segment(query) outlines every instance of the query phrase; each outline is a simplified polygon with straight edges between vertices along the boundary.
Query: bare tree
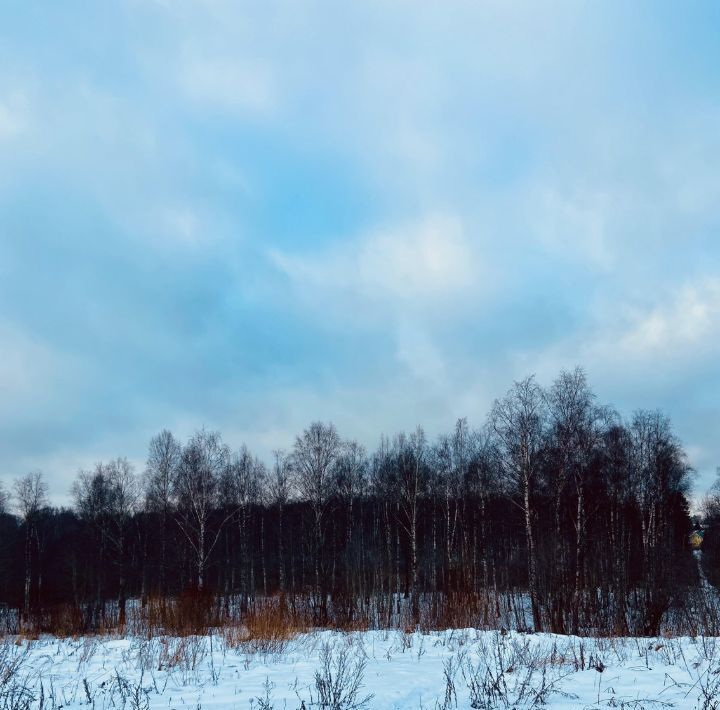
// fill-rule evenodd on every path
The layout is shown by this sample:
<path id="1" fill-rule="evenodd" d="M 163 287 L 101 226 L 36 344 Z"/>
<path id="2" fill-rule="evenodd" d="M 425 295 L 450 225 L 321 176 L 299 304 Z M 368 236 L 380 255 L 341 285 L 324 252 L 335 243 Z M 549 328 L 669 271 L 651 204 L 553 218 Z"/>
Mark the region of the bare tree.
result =
<path id="1" fill-rule="evenodd" d="M 290 499 L 292 488 L 292 471 L 289 457 L 281 450 L 275 450 L 273 454 L 274 458 L 274 464 L 268 482 L 268 493 L 269 503 L 275 507 L 277 512 L 278 568 L 279 589 L 281 593 L 285 591 L 286 585 L 286 576 L 283 537 L 283 517 L 284 509 Z"/>
<path id="2" fill-rule="evenodd" d="M 77 512 L 81 519 L 89 523 L 97 538 L 93 546 L 95 554 L 93 559 L 96 571 L 94 575 L 95 614 L 97 618 L 104 618 L 104 601 L 108 546 L 111 503 L 111 494 L 103 464 L 98 464 L 94 471 L 80 470 L 72 488 L 72 494 Z"/>
<path id="3" fill-rule="evenodd" d="M 467 500 L 463 493 L 473 455 L 474 437 L 465 418 L 457 419 L 454 433 L 450 436 L 441 436 L 433 451 L 433 466 L 435 470 L 435 483 L 441 495 L 444 515 L 444 567 L 446 584 L 452 585 L 457 572 L 465 576 L 471 572 L 470 568 L 461 557 L 467 554 L 469 546 L 467 536 L 469 529 L 467 525 L 462 526 L 463 541 L 460 547 L 460 559 L 457 552 L 461 518 L 465 519 Z"/>
<path id="4" fill-rule="evenodd" d="M 515 383 L 503 400 L 495 400 L 490 417 L 491 425 L 495 434 L 500 466 L 512 491 L 517 494 L 524 519 L 528 562 L 528 583 L 534 627 L 536 631 L 542 631 L 542 620 L 539 601 L 536 550 L 533 517 L 533 497 L 539 473 L 539 462 L 546 418 L 545 399 L 540 387 L 532 376 Z"/>
<path id="5" fill-rule="evenodd" d="M 128 527 L 137 509 L 140 491 L 137 479 L 132 466 L 126 458 L 120 457 L 107 464 L 106 471 L 110 488 L 110 540 L 116 551 L 116 562 L 119 571 L 118 586 L 118 598 L 119 622 L 122 626 L 125 622 L 127 591 L 127 547 Z"/>
<path id="6" fill-rule="evenodd" d="M 25 569 L 23 607 L 23 617 L 26 622 L 29 618 L 32 580 L 32 569 L 33 543 L 39 564 L 40 545 L 38 527 L 38 517 L 41 510 L 47 503 L 47 487 L 41 472 L 32 472 L 15 481 L 14 488 L 16 503 L 16 507 L 25 527 Z"/>
<path id="7" fill-rule="evenodd" d="M 701 501 L 700 505 L 701 517 L 705 525 L 717 527 L 720 522 L 720 466 L 716 472 L 716 478 L 708 491 Z"/>
<path id="8" fill-rule="evenodd" d="M 403 434 L 398 435 L 395 444 L 397 456 L 398 496 L 400 513 L 399 522 L 407 534 L 409 549 L 409 593 L 413 618 L 416 623 L 419 619 L 418 576 L 418 514 L 420 497 L 424 491 L 427 480 L 427 443 L 423 429 L 419 427 L 408 437 Z"/>
<path id="9" fill-rule="evenodd" d="M 159 589 L 161 596 L 165 596 L 167 585 L 166 579 L 167 569 L 167 543 L 168 521 L 172 508 L 173 481 L 176 477 L 181 457 L 181 446 L 169 430 L 164 430 L 152 438 L 150 443 L 145 478 L 145 489 L 148 511 L 158 513 L 160 517 L 159 535 L 160 542 Z"/>
<path id="10" fill-rule="evenodd" d="M 631 472 L 632 442 L 629 430 L 621 422 L 619 416 L 615 414 L 602 438 L 601 448 L 602 466 L 609 496 L 608 515 L 608 527 L 610 567 L 612 571 L 610 583 L 615 601 L 614 618 L 614 631 L 620 635 L 628 635 L 627 612 L 627 570 L 625 562 L 629 556 L 630 536 L 629 526 L 625 510 L 632 497 Z"/>
<path id="11" fill-rule="evenodd" d="M 390 443 L 386 436 L 381 436 L 380 445 L 371 458 L 370 477 L 370 489 L 376 502 L 377 527 L 382 530 L 381 556 L 386 562 L 385 568 L 382 573 L 376 575 L 379 582 L 381 594 L 384 588 L 387 593 L 386 607 L 388 615 L 388 624 L 391 618 L 393 602 L 400 590 L 398 556 L 393 560 L 393 523 L 398 517 L 391 514 L 397 503 L 397 491 L 396 470 L 393 453 Z M 395 550 L 399 549 L 398 543 Z"/>
<path id="12" fill-rule="evenodd" d="M 464 494 L 469 478 L 470 467 L 475 455 L 477 444 L 477 436 L 469 427 L 467 419 L 463 417 L 457 420 L 451 441 L 452 464 L 449 482 L 451 493 L 455 497 L 456 503 L 452 506 L 453 510 L 452 523 L 449 528 L 450 536 L 450 544 L 449 549 L 452 559 L 452 553 L 456 541 L 459 537 L 458 528 L 458 516 L 464 523 L 461 528 L 462 539 L 461 540 L 459 565 L 463 583 L 467 585 L 469 576 L 474 569 L 469 563 L 469 553 L 470 541 L 468 537 L 469 531 L 467 508 L 468 498 Z"/>
<path id="13" fill-rule="evenodd" d="M 312 510 L 314 522 L 314 591 L 316 599 L 324 610 L 325 606 L 321 588 L 321 577 L 323 538 L 323 522 L 328 504 L 334 492 L 334 471 L 341 447 L 341 442 L 334 425 L 314 422 L 296 439 L 292 456 L 293 467 L 301 497 L 308 502 Z"/>
<path id="14" fill-rule="evenodd" d="M 204 589 L 207 567 L 210 555 L 218 540 L 224 524 L 229 519 L 229 515 L 222 519 L 218 525 L 213 536 L 211 522 L 212 515 L 220 506 L 218 493 L 221 477 L 228 464 L 229 450 L 222 442 L 219 433 L 202 430 L 194 435 L 183 449 L 177 474 L 174 481 L 173 490 L 177 503 L 176 519 L 181 530 L 188 542 L 195 558 L 195 582 L 199 591 Z"/>
<path id="15" fill-rule="evenodd" d="M 429 482 L 430 492 L 433 499 L 432 516 L 432 547 L 433 553 L 432 588 L 435 592 L 438 588 L 438 556 L 442 558 L 441 571 L 444 589 L 448 588 L 453 570 L 453 561 L 452 557 L 453 539 L 457 521 L 457 515 L 453 516 L 453 510 L 457 513 L 457 500 L 453 493 L 454 486 L 450 437 L 446 435 L 441 435 L 431 451 L 432 462 Z M 442 511 L 441 524 L 444 529 L 441 544 L 442 552 L 438 554 L 438 536 L 436 516 L 437 500 Z"/>
<path id="16" fill-rule="evenodd" d="M 335 488 L 345 513 L 345 589 L 348 594 L 351 588 L 351 572 L 353 568 L 352 553 L 353 546 L 352 541 L 353 536 L 354 504 L 365 489 L 367 478 L 368 461 L 365 449 L 355 441 L 346 441 L 342 447 L 342 452 L 337 463 Z"/>
<path id="17" fill-rule="evenodd" d="M 91 522 L 97 530 L 100 537 L 100 565 L 102 566 L 107 552 L 113 552 L 113 561 L 118 571 L 118 591 L 117 600 L 120 625 L 124 624 L 126 619 L 128 543 L 129 524 L 137 510 L 140 491 L 133 467 L 126 458 L 119 457 L 106 464 L 98 463 L 93 473 L 81 471 L 73 487 L 73 491 L 78 511 L 82 517 Z M 98 593 L 98 604 L 102 601 L 102 590 L 100 586 Z"/>
<path id="18" fill-rule="evenodd" d="M 475 534 L 480 536 L 473 543 L 473 555 L 480 555 L 482 574 L 482 585 L 486 589 L 490 586 L 490 544 L 488 528 L 488 504 L 492 497 L 498 497 L 501 493 L 501 484 L 497 463 L 499 459 L 495 447 L 495 442 L 491 428 L 487 426 L 475 433 L 473 438 L 474 444 L 468 474 L 468 478 L 465 490 L 478 501 L 479 526 L 474 526 Z"/>
<path id="19" fill-rule="evenodd" d="M 251 511 L 254 506 L 260 503 L 266 474 L 264 465 L 257 458 L 253 457 L 246 446 L 242 446 L 239 452 L 233 455 L 226 470 L 226 484 L 225 489 L 230 498 L 226 501 L 237 511 L 240 537 L 240 564 L 241 588 L 245 601 L 252 595 L 254 588 L 254 576 L 253 553 L 251 548 L 249 535 L 250 531 L 249 527 Z"/>
<path id="20" fill-rule="evenodd" d="M 643 568 L 647 609 L 644 632 L 655 634 L 667 601 L 663 577 L 669 568 L 667 556 L 663 551 L 669 531 L 668 502 L 678 495 L 688 493 L 691 468 L 687 462 L 685 453 L 672 432 L 669 418 L 659 411 L 648 411 L 642 410 L 635 413 L 631 427 L 632 443 L 632 469 L 634 494 L 640 511 L 643 554 Z"/>
<path id="21" fill-rule="evenodd" d="M 0 481 L 0 515 L 4 515 L 7 512 L 10 500 L 10 497 Z"/>
<path id="22" fill-rule="evenodd" d="M 575 529 L 575 562 L 572 607 L 572 633 L 578 633 L 581 598 L 586 583 L 587 524 L 586 485 L 593 458 L 599 447 L 603 431 L 606 410 L 595 405 L 595 397 L 588 384 L 584 371 L 580 367 L 572 371 L 562 371 L 547 394 L 552 439 L 557 456 L 557 483 L 553 487 L 555 492 L 554 501 L 556 551 L 560 576 L 556 578 L 554 585 L 558 591 L 566 586 L 562 575 L 564 569 L 560 525 L 560 500 L 565 484 L 569 479 L 574 490 L 576 502 Z M 555 631 L 563 631 L 561 620 L 556 619 L 555 623 L 561 625 Z"/>

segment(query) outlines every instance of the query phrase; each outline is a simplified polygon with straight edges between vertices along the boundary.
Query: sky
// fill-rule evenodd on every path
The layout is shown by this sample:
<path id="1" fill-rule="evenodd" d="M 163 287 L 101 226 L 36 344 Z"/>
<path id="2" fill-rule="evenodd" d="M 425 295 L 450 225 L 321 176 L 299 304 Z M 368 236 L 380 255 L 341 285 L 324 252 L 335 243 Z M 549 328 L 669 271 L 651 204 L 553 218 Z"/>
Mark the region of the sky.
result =
<path id="1" fill-rule="evenodd" d="M 720 459 L 720 4 L 714 2 L 508 2 L 504 0 L 441 2 L 225 2 L 221 0 L 117 0 L 99 3 L 9 0 L 0 6 L 0 480 L 6 485 L 31 470 L 44 471 L 54 501 L 64 502 L 78 469 L 124 454 L 142 470 L 150 436 L 167 427 L 184 439 L 200 427 L 219 430 L 233 448 L 244 443 L 266 460 L 313 420 L 334 421 L 342 435 L 374 448 L 380 436 L 422 425 L 431 437 L 449 430 L 460 415 L 480 427 L 494 399 L 528 373 L 549 385 L 561 369 L 582 365 L 599 399 L 629 417 L 636 408 L 662 408 L 670 416 L 694 466 L 698 496 L 712 483 Z"/>

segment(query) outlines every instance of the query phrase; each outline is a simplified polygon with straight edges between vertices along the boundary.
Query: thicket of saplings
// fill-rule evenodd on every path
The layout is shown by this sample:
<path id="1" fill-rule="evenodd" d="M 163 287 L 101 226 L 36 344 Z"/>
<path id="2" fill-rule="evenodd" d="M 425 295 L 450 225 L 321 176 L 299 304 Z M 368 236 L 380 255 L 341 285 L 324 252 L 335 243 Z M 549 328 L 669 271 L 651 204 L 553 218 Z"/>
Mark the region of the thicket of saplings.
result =
<path id="1" fill-rule="evenodd" d="M 72 488 L 73 509 L 48 507 L 44 475 L 34 472 L 16 481 L 0 521 L 0 602 L 6 631 L 80 633 L 121 628 L 185 634 L 214 626 L 236 625 L 265 636 L 318 626 L 356 629 L 394 626 L 427 629 L 471 626 L 599 635 L 717 632 L 717 618 L 702 584 L 687 538 L 691 528 L 687 498 L 691 468 L 666 416 L 657 411 L 638 411 L 627 422 L 609 407 L 598 405 L 581 369 L 563 373 L 546 389 L 530 377 L 514 384 L 505 397 L 494 403 L 485 425 L 475 431 L 461 418 L 450 434 L 429 442 L 422 429 L 382 439 L 374 453 L 341 438 L 333 425 L 314 422 L 267 466 L 244 447 L 234 453 L 214 431 L 198 431 L 184 444 L 164 430 L 150 441 L 146 470 L 137 472 L 123 457 L 80 472 Z"/>

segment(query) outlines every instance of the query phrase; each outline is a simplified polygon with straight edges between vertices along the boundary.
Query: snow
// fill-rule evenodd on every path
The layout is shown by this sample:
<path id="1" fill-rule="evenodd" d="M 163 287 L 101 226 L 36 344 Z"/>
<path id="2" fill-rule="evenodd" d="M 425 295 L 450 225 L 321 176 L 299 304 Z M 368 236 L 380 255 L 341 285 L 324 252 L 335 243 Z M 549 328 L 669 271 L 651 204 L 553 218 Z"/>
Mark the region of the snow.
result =
<path id="1" fill-rule="evenodd" d="M 230 633 L 190 637 L 123 638 L 97 637 L 26 640 L 8 637 L 0 641 L 0 709 L 11 682 L 18 688 L 28 688 L 36 699 L 29 707 L 39 707 L 41 693 L 44 707 L 83 708 L 287 708 L 312 707 L 318 696 L 314 674 L 325 664 L 335 676 L 341 656 L 351 671 L 366 663 L 357 701 L 372 693 L 367 708 L 472 708 L 471 686 L 479 688 L 474 707 L 532 707 L 543 703 L 552 708 L 657 707 L 715 707 L 705 700 L 720 691 L 720 642 L 716 638 L 638 639 L 585 639 L 544 634 L 529 635 L 465 629 L 424 634 L 393 630 L 346 633 L 323 631 L 301 635 L 291 640 L 266 643 L 236 641 Z M 19 663 L 15 675 L 2 685 L 2 669 Z"/>

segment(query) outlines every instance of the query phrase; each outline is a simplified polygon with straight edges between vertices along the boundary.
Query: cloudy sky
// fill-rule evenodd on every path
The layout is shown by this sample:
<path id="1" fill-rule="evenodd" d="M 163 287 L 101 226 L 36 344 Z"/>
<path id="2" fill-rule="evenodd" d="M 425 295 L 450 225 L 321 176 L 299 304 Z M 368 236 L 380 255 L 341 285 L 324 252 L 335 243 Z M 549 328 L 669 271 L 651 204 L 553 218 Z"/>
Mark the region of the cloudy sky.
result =
<path id="1" fill-rule="evenodd" d="M 639 2 L 266 2 L 131 0 L 97 3 L 8 1 L 0 8 L 0 481 L 41 468 L 57 501 L 63 500 L 78 468 L 122 454 L 142 465 L 149 437 L 165 426 L 184 437 L 200 426 L 220 429 L 231 446 L 244 442 L 265 458 L 313 419 L 334 420 L 342 433 L 373 447 L 381 434 L 424 424 L 431 436 L 448 429 L 459 415 L 478 425 L 514 379 L 532 373 L 548 384 L 561 368 L 583 365 L 600 399 L 628 415 L 638 406 L 668 411 L 698 471 L 697 490 L 711 483 L 720 452 L 720 3 Z"/>

